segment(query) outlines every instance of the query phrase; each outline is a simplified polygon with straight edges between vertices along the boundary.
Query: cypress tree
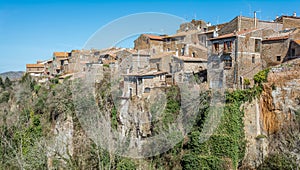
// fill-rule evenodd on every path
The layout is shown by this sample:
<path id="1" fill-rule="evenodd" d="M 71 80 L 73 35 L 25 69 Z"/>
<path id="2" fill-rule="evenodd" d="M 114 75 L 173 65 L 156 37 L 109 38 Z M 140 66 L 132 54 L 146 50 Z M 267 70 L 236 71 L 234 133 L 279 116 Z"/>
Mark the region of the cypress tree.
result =
<path id="1" fill-rule="evenodd" d="M 4 84 L 5 87 L 10 87 L 12 84 L 11 80 L 7 77 L 6 78 Z"/>

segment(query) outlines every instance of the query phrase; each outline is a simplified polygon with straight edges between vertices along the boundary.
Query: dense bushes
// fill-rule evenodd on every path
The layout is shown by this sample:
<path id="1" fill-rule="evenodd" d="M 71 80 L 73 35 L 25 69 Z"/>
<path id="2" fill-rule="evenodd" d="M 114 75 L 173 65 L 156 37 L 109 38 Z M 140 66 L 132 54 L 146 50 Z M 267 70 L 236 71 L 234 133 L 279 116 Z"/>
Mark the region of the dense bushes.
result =
<path id="1" fill-rule="evenodd" d="M 0 133 L 5 140 L 1 140 L 0 145 L 0 166 L 9 169 L 33 168 L 44 169 L 47 167 L 47 159 L 45 151 L 45 145 L 41 143 L 42 139 L 52 135 L 46 127 L 55 122 L 57 117 L 61 115 L 68 114 L 73 116 L 74 126 L 74 156 L 68 160 L 66 167 L 76 169 L 126 169 L 130 170 L 138 167 L 134 159 L 120 157 L 102 149 L 86 137 L 80 124 L 74 113 L 75 107 L 72 100 L 72 92 L 70 88 L 70 82 L 66 81 L 60 84 L 56 78 L 47 85 L 38 85 L 29 75 L 25 75 L 20 82 L 20 86 L 15 94 L 2 90 L 0 96 L 0 104 L 13 100 L 20 105 L 18 112 L 19 118 L 15 125 L 10 127 L 3 124 L 0 128 Z M 258 73 L 254 78 L 256 85 L 252 88 L 244 90 L 238 90 L 230 92 L 226 92 L 226 104 L 223 111 L 220 122 L 215 130 L 208 140 L 203 142 L 201 140 L 205 120 L 209 116 L 211 93 L 207 91 L 200 94 L 198 99 L 200 104 L 198 113 L 194 124 L 187 136 L 170 150 L 165 153 L 149 158 L 142 160 L 154 169 L 237 169 L 239 166 L 245 154 L 245 145 L 243 125 L 243 111 L 240 107 L 242 103 L 252 100 L 262 92 L 262 83 L 266 81 L 268 70 L 265 70 Z M 157 131 L 169 124 L 175 121 L 180 111 L 180 89 L 175 86 L 166 89 L 166 106 L 158 122 L 152 122 Z M 117 109 L 112 103 L 112 97 L 110 94 L 109 81 L 97 88 L 98 92 L 96 99 L 99 105 L 100 109 L 111 108 L 111 121 L 113 129 L 118 129 L 118 116 Z M 296 167 L 294 164 L 289 162 L 288 157 L 281 155 L 272 155 L 258 168 L 263 169 L 291 169 Z M 53 165 L 58 168 L 64 165 L 59 164 L 59 160 L 54 160 Z M 0 80 L 0 86 L 6 87 L 4 82 Z M 152 108 L 152 110 L 157 110 L 160 108 Z M 39 157 L 35 158 L 38 153 Z M 173 136 L 177 137 L 175 133 Z"/>
<path id="2" fill-rule="evenodd" d="M 295 170 L 298 168 L 296 163 L 295 158 L 291 158 L 291 154 L 290 156 L 288 156 L 283 153 L 279 153 L 281 154 L 277 154 L 269 155 L 264 161 L 258 168 L 258 170 Z"/>
<path id="3" fill-rule="evenodd" d="M 259 85 L 260 85 L 264 82 L 267 82 L 267 78 L 269 71 L 269 69 L 264 69 L 266 70 L 263 70 L 254 75 L 254 79 L 253 77 L 255 83 Z"/>

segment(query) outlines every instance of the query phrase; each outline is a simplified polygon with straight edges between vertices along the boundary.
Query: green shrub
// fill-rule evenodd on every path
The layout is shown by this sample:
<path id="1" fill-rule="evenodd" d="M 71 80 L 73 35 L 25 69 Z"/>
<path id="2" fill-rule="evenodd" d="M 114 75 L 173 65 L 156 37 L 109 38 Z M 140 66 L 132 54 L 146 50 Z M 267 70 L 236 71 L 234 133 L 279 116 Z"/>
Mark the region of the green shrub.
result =
<path id="1" fill-rule="evenodd" d="M 12 84 L 11 80 L 7 77 L 6 78 L 4 84 L 5 87 L 7 88 L 11 86 Z"/>
<path id="2" fill-rule="evenodd" d="M 257 140 L 266 138 L 268 138 L 264 135 L 261 134 L 256 137 Z"/>
<path id="3" fill-rule="evenodd" d="M 264 69 L 266 70 L 263 70 L 254 75 L 254 79 L 253 77 L 255 83 L 259 85 L 260 85 L 264 82 L 267 82 L 267 78 L 269 71 L 269 69 Z"/>
<path id="4" fill-rule="evenodd" d="M 117 129 L 118 124 L 117 117 L 117 110 L 115 106 L 114 105 L 111 111 L 111 125 L 113 129 Z"/>
<path id="5" fill-rule="evenodd" d="M 0 87 L 3 88 L 5 87 L 3 81 L 2 77 L 0 77 Z"/>
<path id="6" fill-rule="evenodd" d="M 7 91 L 5 91 L 1 93 L 0 96 L 0 103 L 7 103 L 8 102 L 10 97 L 10 93 Z"/>
<path id="7" fill-rule="evenodd" d="M 191 153 L 189 153 L 184 155 L 181 162 L 182 166 L 183 169 L 187 170 L 206 169 L 210 169 L 219 170 L 224 169 L 223 160 L 215 156 L 203 156 Z"/>
<path id="8" fill-rule="evenodd" d="M 258 170 L 294 170 L 298 168 L 295 159 L 290 156 L 285 155 L 284 153 L 279 153 L 281 154 L 273 154 L 268 156 L 264 161 L 258 168 Z"/>
<path id="9" fill-rule="evenodd" d="M 40 91 L 41 86 L 37 84 L 33 86 L 35 87 L 33 88 L 35 93 L 38 93 L 39 89 Z"/>
<path id="10" fill-rule="evenodd" d="M 125 158 L 122 159 L 122 160 L 117 163 L 117 168 L 115 169 L 120 170 L 135 170 L 136 168 L 135 164 L 129 159 Z"/>
<path id="11" fill-rule="evenodd" d="M 59 83 L 59 79 L 57 77 L 50 80 L 50 82 L 54 84 L 58 84 Z"/>
<path id="12" fill-rule="evenodd" d="M 109 64 L 103 64 L 103 67 L 105 67 L 109 68 Z"/>

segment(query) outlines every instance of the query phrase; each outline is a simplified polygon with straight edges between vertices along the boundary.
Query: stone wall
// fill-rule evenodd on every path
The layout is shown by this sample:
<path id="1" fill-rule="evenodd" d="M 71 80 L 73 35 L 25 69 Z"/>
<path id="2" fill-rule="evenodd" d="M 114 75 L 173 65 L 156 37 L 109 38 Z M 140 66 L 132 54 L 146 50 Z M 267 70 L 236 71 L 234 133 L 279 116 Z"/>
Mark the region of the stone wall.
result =
<path id="1" fill-rule="evenodd" d="M 237 42 L 238 40 L 238 44 L 237 65 L 238 65 L 237 72 L 238 72 L 237 77 L 239 80 L 238 86 L 239 88 L 243 88 L 243 82 L 245 78 L 252 80 L 255 74 L 262 70 L 261 53 L 262 44 L 261 46 L 262 31 L 258 30 L 247 34 L 244 36 L 239 36 Z M 259 46 L 258 51 L 255 50 L 255 41 L 258 41 Z M 251 81 L 252 85 L 255 82 Z"/>
<path id="2" fill-rule="evenodd" d="M 258 21 L 257 29 L 258 28 L 266 28 L 274 30 L 274 31 L 278 31 L 282 30 L 283 26 L 283 24 L 275 22 L 274 22 Z"/>
<path id="3" fill-rule="evenodd" d="M 238 17 L 234 18 L 233 20 L 226 24 L 227 25 L 220 29 L 220 28 L 217 28 L 221 30 L 218 31 L 219 36 L 220 35 L 222 35 L 231 33 L 235 31 L 239 31 L 237 30 L 238 28 Z"/>
<path id="4" fill-rule="evenodd" d="M 201 45 L 195 45 L 191 44 L 193 45 L 188 45 L 188 52 L 187 56 L 196 58 L 200 58 L 207 59 L 207 48 Z"/>
<path id="5" fill-rule="evenodd" d="M 283 29 L 293 28 L 300 27 L 300 19 L 292 18 L 283 18 Z"/>
<path id="6" fill-rule="evenodd" d="M 276 41 L 263 41 L 262 46 L 262 56 L 263 68 L 269 67 L 270 66 L 274 66 L 279 64 L 282 63 L 282 62 L 287 54 L 288 50 L 289 42 L 289 40 L 278 40 Z M 280 56 L 280 60 L 278 60 L 279 58 Z"/>
<path id="7" fill-rule="evenodd" d="M 145 49 L 150 49 L 150 41 L 149 37 L 146 36 L 142 34 L 142 35 L 139 36 L 134 42 L 134 49 L 138 50 Z"/>
<path id="8" fill-rule="evenodd" d="M 134 49 L 139 50 L 145 50 L 150 54 L 156 54 L 162 52 L 163 52 L 163 42 L 162 40 L 158 40 L 152 39 L 147 36 L 143 34 L 141 36 L 137 38 L 134 42 Z"/>
<path id="9" fill-rule="evenodd" d="M 149 69 L 149 63 L 150 55 L 134 54 L 132 54 L 132 69 L 129 69 L 133 72 L 136 73 L 136 72 Z"/>

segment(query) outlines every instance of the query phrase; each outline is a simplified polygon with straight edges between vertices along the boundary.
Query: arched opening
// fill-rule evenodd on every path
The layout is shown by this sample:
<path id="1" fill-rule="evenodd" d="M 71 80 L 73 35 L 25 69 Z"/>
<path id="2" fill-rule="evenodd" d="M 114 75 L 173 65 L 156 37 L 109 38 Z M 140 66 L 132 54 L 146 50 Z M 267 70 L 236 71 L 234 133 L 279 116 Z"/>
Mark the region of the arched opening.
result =
<path id="1" fill-rule="evenodd" d="M 147 86 L 144 90 L 144 93 L 150 93 L 150 90 L 152 90 L 148 87 Z"/>
<path id="2" fill-rule="evenodd" d="M 230 69 L 232 66 L 232 60 L 231 56 L 227 55 L 228 56 L 224 56 L 223 59 L 224 65 L 224 69 Z"/>

